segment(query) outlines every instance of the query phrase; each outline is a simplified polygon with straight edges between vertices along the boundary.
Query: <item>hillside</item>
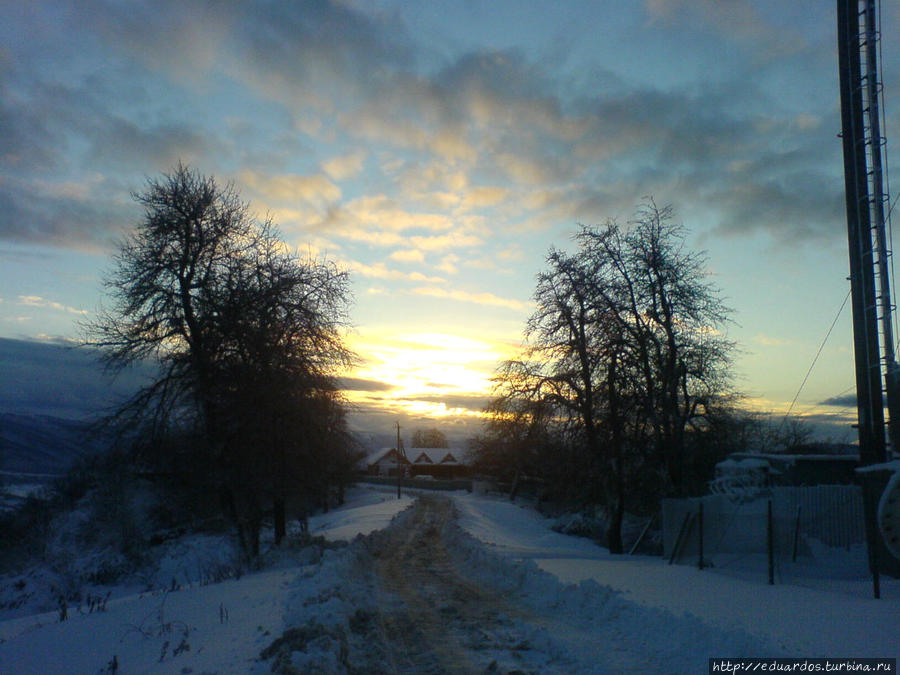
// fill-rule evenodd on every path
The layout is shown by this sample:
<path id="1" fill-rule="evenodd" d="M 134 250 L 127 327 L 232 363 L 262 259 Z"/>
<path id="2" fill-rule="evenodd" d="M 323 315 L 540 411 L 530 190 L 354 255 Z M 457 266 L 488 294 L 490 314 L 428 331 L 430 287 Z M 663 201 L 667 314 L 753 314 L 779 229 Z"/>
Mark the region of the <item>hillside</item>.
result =
<path id="1" fill-rule="evenodd" d="M 100 442 L 86 434 L 88 423 L 97 419 L 137 390 L 151 371 L 145 366 L 130 368 L 114 378 L 105 373 L 95 351 L 88 348 L 0 338 L 0 471 L 6 482 L 30 482 L 40 474 L 56 475 L 64 472 L 76 458 L 99 447 Z"/>

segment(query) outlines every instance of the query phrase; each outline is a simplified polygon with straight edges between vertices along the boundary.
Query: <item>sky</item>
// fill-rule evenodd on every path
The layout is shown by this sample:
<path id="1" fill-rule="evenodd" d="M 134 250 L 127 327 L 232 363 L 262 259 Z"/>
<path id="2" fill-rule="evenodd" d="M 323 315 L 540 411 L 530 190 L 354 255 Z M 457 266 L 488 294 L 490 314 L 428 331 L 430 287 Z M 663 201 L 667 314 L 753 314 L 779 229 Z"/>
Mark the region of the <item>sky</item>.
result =
<path id="1" fill-rule="evenodd" d="M 738 345 L 735 385 L 751 408 L 782 413 L 789 408 L 848 290 L 834 0 L 785 3 L 779 0 L 491 1 L 336 0 L 317 2 L 54 2 L 0 2 L 0 337 L 59 341 L 83 337 L 78 324 L 98 312 L 117 239 L 135 227 L 142 213 L 130 195 L 181 161 L 234 187 L 260 217 L 271 215 L 290 246 L 334 260 L 351 273 L 354 300 L 349 345 L 361 356 L 350 397 L 371 427 L 388 431 L 396 420 L 470 426 L 489 397 L 496 364 L 516 354 L 533 305 L 531 296 L 550 247 L 568 248 L 579 223 L 627 222 L 647 197 L 672 208 L 689 231 L 689 246 L 707 252 L 710 273 L 732 313 L 728 334 Z M 854 378 L 848 303 L 799 395 L 793 413 L 837 420 L 849 439 Z M 900 131 L 895 102 L 900 88 L 899 5 L 886 2 L 882 20 L 887 148 Z"/>

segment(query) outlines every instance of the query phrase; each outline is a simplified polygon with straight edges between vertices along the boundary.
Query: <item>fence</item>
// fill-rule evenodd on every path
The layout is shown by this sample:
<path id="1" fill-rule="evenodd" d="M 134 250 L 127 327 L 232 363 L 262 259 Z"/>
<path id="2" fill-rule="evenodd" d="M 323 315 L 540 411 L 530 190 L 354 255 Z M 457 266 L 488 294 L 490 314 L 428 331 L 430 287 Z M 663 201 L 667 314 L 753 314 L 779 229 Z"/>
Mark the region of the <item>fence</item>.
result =
<path id="1" fill-rule="evenodd" d="M 401 488 L 426 489 L 448 491 L 466 490 L 471 493 L 473 484 L 472 479 L 456 479 L 452 480 L 430 479 L 420 477 L 412 478 L 403 477 L 401 480 Z M 365 475 L 358 478 L 358 482 L 397 487 L 397 477 L 384 477 Z"/>
<path id="2" fill-rule="evenodd" d="M 817 486 L 813 487 L 774 487 L 744 502 L 724 495 L 713 495 L 701 498 L 663 501 L 662 518 L 664 555 L 672 561 L 699 562 L 701 546 L 704 561 L 722 567 L 758 554 L 764 556 L 769 553 L 771 539 L 773 555 L 781 561 L 809 555 L 811 540 L 816 540 L 829 547 L 849 548 L 865 542 L 862 490 L 857 486 Z M 769 505 L 770 501 L 772 530 L 769 530 Z"/>

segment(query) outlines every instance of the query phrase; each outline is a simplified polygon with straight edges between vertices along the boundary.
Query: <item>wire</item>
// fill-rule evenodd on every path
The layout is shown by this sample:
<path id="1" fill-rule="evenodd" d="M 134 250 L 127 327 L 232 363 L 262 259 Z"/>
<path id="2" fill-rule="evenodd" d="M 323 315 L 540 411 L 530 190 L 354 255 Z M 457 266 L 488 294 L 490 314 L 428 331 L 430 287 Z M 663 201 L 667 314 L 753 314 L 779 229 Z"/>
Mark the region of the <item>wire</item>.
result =
<path id="1" fill-rule="evenodd" d="M 812 371 L 828 340 L 850 297 L 852 292 L 848 291 L 836 315 L 823 340 L 819 347 L 817 352 L 810 366 L 781 423 L 779 431 L 786 423 L 803 389 L 807 382 Z"/>

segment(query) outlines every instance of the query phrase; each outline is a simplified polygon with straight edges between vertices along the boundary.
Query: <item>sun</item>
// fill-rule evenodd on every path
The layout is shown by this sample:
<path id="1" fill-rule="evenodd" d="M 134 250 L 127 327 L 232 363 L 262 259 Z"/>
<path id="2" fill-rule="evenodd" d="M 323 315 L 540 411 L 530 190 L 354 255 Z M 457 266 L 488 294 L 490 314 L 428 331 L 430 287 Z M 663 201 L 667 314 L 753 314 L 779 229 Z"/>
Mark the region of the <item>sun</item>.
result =
<path id="1" fill-rule="evenodd" d="M 385 383 L 390 386 L 376 396 L 357 392 L 350 397 L 352 401 L 378 405 L 385 408 L 400 409 L 411 414 L 432 417 L 480 415 L 480 407 L 473 409 L 474 402 L 488 397 L 492 388 L 491 379 L 498 364 L 512 355 L 512 347 L 506 343 L 444 333 L 377 333 L 359 337 L 351 342 L 352 347 L 362 358 L 363 364 L 353 373 L 354 377 Z M 458 405 L 471 399 L 473 404 Z"/>

